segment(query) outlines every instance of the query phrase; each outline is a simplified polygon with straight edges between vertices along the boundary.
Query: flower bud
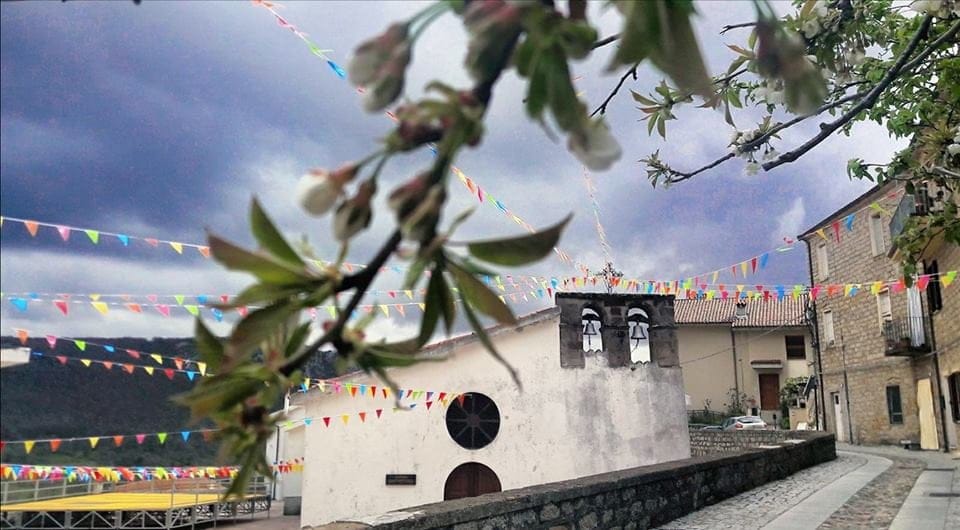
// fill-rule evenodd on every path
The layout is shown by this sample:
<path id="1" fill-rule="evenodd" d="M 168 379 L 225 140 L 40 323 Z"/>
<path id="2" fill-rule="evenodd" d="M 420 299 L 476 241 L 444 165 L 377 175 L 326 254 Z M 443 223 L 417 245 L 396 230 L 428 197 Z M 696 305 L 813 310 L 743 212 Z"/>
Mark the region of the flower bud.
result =
<path id="1" fill-rule="evenodd" d="M 382 69 L 389 60 L 394 49 L 406 41 L 408 34 L 409 25 L 396 23 L 392 25 L 382 34 L 361 44 L 356 50 L 348 66 L 348 74 L 350 82 L 357 86 L 367 85 L 378 80 Z"/>
<path id="2" fill-rule="evenodd" d="M 331 174 L 324 170 L 315 169 L 310 171 L 301 178 L 298 184 L 297 193 L 299 203 L 303 209 L 312 215 L 317 216 L 323 215 L 333 207 L 342 191 L 343 182 L 331 176 Z"/>
<path id="3" fill-rule="evenodd" d="M 398 220 L 403 221 L 416 207 L 425 197 L 427 192 L 428 174 L 422 173 L 394 190 L 388 197 L 388 206 L 392 209 L 396 211 Z"/>
<path id="4" fill-rule="evenodd" d="M 589 121 L 579 130 L 574 130 L 568 137 L 568 149 L 586 166 L 592 170 L 606 170 L 621 157 L 621 148 L 604 122 L 600 121 Z"/>
<path id="5" fill-rule="evenodd" d="M 376 190 L 376 184 L 370 179 L 361 184 L 355 196 L 345 201 L 338 208 L 334 220 L 334 234 L 337 240 L 345 242 L 362 230 L 368 227 L 372 219 L 371 200 Z"/>

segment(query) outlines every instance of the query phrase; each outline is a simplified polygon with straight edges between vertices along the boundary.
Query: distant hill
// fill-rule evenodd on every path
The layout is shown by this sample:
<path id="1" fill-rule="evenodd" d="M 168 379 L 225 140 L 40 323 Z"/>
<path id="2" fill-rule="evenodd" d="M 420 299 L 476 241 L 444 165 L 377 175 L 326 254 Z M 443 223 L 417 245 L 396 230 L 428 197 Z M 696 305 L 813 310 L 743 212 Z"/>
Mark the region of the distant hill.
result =
<path id="1" fill-rule="evenodd" d="M 139 369 L 128 375 L 118 364 L 110 370 L 94 362 L 89 368 L 76 361 L 61 365 L 54 356 L 156 365 L 146 356 L 138 360 L 131 359 L 123 350 L 129 349 L 171 357 L 194 358 L 193 338 L 87 338 L 89 342 L 116 346 L 115 354 L 90 345 L 81 353 L 72 342 L 60 340 L 53 349 L 43 337 L 28 339 L 27 348 L 43 353 L 42 357 L 32 356 L 30 364 L 0 369 L 0 440 L 13 440 L 78 437 L 120 434 L 131 434 L 118 449 L 109 438 L 101 439 L 96 449 L 91 449 L 86 442 L 63 443 L 56 453 L 51 452 L 48 444 L 37 444 L 29 455 L 25 454 L 21 444 L 6 445 L 0 460 L 10 463 L 108 465 L 194 465 L 224 463 L 217 458 L 217 443 L 205 441 L 195 434 L 185 443 L 179 435 L 180 431 L 204 428 L 210 425 L 190 425 L 188 410 L 170 401 L 172 397 L 185 392 L 195 384 L 179 373 L 170 381 L 158 370 L 151 376 Z M 310 377 L 325 378 L 334 376 L 331 351 L 312 360 L 306 371 Z M 163 446 L 152 436 L 139 446 L 131 435 L 151 432 L 170 432 Z M 16 337 L 0 337 L 0 346 L 6 348 L 19 347 L 20 343 Z"/>

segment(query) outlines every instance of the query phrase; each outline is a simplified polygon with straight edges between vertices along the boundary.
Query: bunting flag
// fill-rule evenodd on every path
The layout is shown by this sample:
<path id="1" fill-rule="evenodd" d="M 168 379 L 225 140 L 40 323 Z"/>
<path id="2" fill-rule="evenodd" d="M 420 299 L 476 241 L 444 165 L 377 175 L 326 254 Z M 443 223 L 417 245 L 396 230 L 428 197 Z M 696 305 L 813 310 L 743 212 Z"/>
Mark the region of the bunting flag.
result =
<path id="1" fill-rule="evenodd" d="M 124 482 L 198 478 L 217 479 L 232 479 L 237 475 L 239 468 L 232 466 L 149 467 L 138 466 L 134 467 L 92 466 L 73 465 L 55 466 L 16 464 L 0 464 L 0 478 L 9 481 L 27 480 L 32 481 L 42 480 L 57 481 L 65 481 L 69 483 L 104 482 Z M 302 470 L 302 463 L 298 469 Z M 284 472 L 278 468 L 277 472 Z"/>
<path id="2" fill-rule="evenodd" d="M 607 264 L 613 262 L 611 247 L 607 239 L 606 232 L 602 224 L 600 213 L 600 207 L 596 197 L 595 188 L 590 173 L 584 165 L 582 172 L 588 194 L 593 209 L 595 228 Z"/>

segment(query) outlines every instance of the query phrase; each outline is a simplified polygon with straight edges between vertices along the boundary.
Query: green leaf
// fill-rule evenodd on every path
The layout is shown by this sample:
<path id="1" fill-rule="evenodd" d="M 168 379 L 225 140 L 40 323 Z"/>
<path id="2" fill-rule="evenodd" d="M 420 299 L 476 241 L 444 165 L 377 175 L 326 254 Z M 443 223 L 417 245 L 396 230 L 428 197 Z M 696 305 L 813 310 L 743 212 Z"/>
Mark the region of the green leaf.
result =
<path id="1" fill-rule="evenodd" d="M 507 266 L 518 266 L 537 261 L 549 254 L 556 245 L 564 229 L 571 219 L 572 213 L 561 222 L 540 232 L 522 236 L 497 240 L 472 242 L 468 244 L 468 252 L 476 258 L 489 263 Z"/>
<path id="2" fill-rule="evenodd" d="M 516 385 L 522 389 L 522 385 L 517 372 L 499 353 L 490 339 L 478 318 L 468 304 L 464 304 L 464 313 L 474 332 L 481 343 L 490 353 L 493 357 L 507 369 Z"/>
<path id="3" fill-rule="evenodd" d="M 428 259 L 421 257 L 417 257 L 408 268 L 403 284 L 405 289 L 411 289 L 416 285 L 423 273 L 428 263 Z"/>
<path id="4" fill-rule="evenodd" d="M 655 3 L 656 15 L 659 19 L 666 21 L 666 26 L 661 27 L 658 43 L 650 53 L 650 60 L 671 78 L 680 89 L 708 98 L 712 96 L 711 83 L 690 19 L 694 12 L 689 3 L 662 0 Z"/>
<path id="5" fill-rule="evenodd" d="M 221 309 L 231 309 L 243 306 L 273 302 L 280 299 L 294 296 L 304 291 L 304 286 L 296 286 L 288 287 L 264 283 L 260 284 L 255 284 L 247 288 L 228 302 L 215 304 L 212 306 Z"/>
<path id="6" fill-rule="evenodd" d="M 311 323 L 308 321 L 299 325 L 289 337 L 285 350 L 285 357 L 287 358 L 291 357 L 300 351 L 310 333 Z"/>
<path id="7" fill-rule="evenodd" d="M 304 283 L 311 279 L 304 270 L 296 268 L 289 264 L 275 260 L 270 256 L 246 250 L 211 234 L 208 238 L 209 245 L 212 255 L 228 269 L 250 272 L 261 280 L 267 283 L 284 285 Z"/>
<path id="8" fill-rule="evenodd" d="M 446 282 L 443 276 L 443 268 L 435 267 L 431 275 L 431 283 L 434 287 L 440 311 L 445 323 L 445 330 L 448 336 L 451 332 L 456 316 L 456 305 L 449 287 Z M 425 339 L 429 340 L 429 336 Z"/>
<path id="9" fill-rule="evenodd" d="M 466 303 L 485 314 L 504 324 L 516 324 L 516 319 L 509 307 L 493 292 L 482 282 L 478 280 L 475 276 L 451 260 L 448 267 L 454 278 Z"/>
<path id="10" fill-rule="evenodd" d="M 253 351 L 265 340 L 287 323 L 288 319 L 300 310 L 299 306 L 289 301 L 281 301 L 268 306 L 251 312 L 235 326 L 228 343 L 228 350 L 231 355 L 245 356 Z"/>
<path id="11" fill-rule="evenodd" d="M 256 198 L 251 200 L 250 218 L 252 233 L 260 245 L 271 252 L 274 256 L 284 261 L 300 267 L 306 266 L 304 262 L 283 237 L 263 209 Z"/>
<path id="12" fill-rule="evenodd" d="M 632 96 L 634 100 L 645 105 L 652 106 L 658 105 L 657 103 L 651 99 L 648 98 L 635 91 L 630 90 Z"/>
<path id="13" fill-rule="evenodd" d="M 651 135 L 654 128 L 659 118 L 659 114 L 655 113 L 650 115 L 647 121 L 647 129 L 648 135 Z"/>
<path id="14" fill-rule="evenodd" d="M 443 310 L 443 306 L 446 302 L 442 291 L 447 288 L 443 280 L 442 274 L 436 267 L 430 278 L 425 297 L 424 314 L 421 322 L 421 326 L 418 339 L 421 345 L 428 342 L 436 329 L 436 325 Z"/>
<path id="15" fill-rule="evenodd" d="M 215 372 L 218 370 L 224 357 L 224 347 L 221 339 L 212 333 L 202 320 L 198 318 L 195 323 L 195 340 L 197 351 L 202 362 L 206 363 L 210 371 Z"/>

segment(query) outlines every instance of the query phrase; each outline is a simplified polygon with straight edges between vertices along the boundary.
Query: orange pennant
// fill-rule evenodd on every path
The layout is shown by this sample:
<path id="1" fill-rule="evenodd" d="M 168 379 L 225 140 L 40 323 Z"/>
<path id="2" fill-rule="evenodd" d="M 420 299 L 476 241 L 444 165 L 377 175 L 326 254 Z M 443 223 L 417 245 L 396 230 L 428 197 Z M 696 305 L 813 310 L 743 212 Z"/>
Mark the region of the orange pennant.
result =
<path id="1" fill-rule="evenodd" d="M 28 231 L 32 237 L 35 237 L 38 231 L 39 225 L 36 221 L 24 221 L 23 223 Z"/>

